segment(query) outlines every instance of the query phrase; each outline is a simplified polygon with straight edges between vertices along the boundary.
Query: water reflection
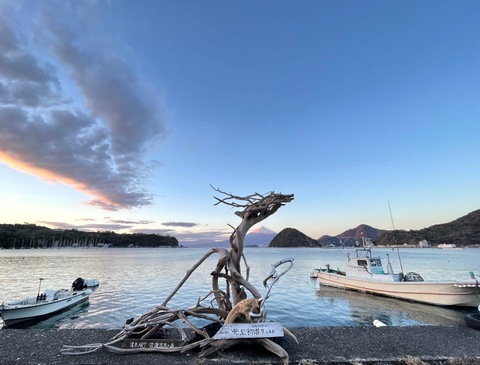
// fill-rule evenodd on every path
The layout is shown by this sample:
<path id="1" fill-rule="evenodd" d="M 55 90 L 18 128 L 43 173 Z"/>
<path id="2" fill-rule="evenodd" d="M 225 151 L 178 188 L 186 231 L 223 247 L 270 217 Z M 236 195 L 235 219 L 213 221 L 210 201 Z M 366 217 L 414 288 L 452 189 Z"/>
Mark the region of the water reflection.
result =
<path id="1" fill-rule="evenodd" d="M 321 286 L 317 291 L 317 298 L 321 303 L 322 306 L 334 308 L 338 311 L 344 312 L 343 319 L 351 322 L 350 325 L 366 325 L 371 326 L 374 320 L 379 320 L 387 325 L 394 326 L 429 325 L 456 326 L 463 326 L 465 313 L 469 313 L 469 309 L 439 307 L 430 305 L 401 300 L 341 289 Z M 341 319 L 336 311 L 335 316 L 336 321 Z"/>
<path id="2" fill-rule="evenodd" d="M 41 288 L 68 288 L 76 277 L 100 279 L 100 286 L 89 298 L 90 304 L 74 314 L 61 316 L 49 324 L 59 328 L 84 328 L 117 329 L 122 327 L 127 319 L 139 316 L 162 303 L 177 285 L 188 270 L 204 256 L 207 250 L 203 249 L 104 249 L 0 250 L 0 302 L 22 298 L 37 293 L 39 277 L 45 278 Z M 374 319 L 396 326 L 440 324 L 445 325 L 463 325 L 464 310 L 440 308 L 332 288 L 318 288 L 318 282 L 310 280 L 309 276 L 312 270 L 329 263 L 334 267 L 343 267 L 348 250 L 330 249 L 283 249 L 247 248 L 245 253 L 250 269 L 250 281 L 263 295 L 264 291 L 262 283 L 274 263 L 289 257 L 294 257 L 294 266 L 275 285 L 266 304 L 269 319 L 281 322 L 288 327 L 343 326 L 371 326 Z M 405 271 L 417 271 L 426 279 L 440 279 L 465 278 L 470 270 L 480 275 L 478 250 L 470 249 L 448 252 L 432 249 L 410 249 L 402 252 L 402 260 Z M 211 289 L 211 272 L 216 267 L 217 255 L 212 255 L 194 273 L 168 305 L 173 308 L 187 308 L 194 305 L 200 297 L 204 297 Z M 391 255 L 395 271 L 399 269 L 398 259 Z M 387 254 L 392 250 L 383 249 Z"/>

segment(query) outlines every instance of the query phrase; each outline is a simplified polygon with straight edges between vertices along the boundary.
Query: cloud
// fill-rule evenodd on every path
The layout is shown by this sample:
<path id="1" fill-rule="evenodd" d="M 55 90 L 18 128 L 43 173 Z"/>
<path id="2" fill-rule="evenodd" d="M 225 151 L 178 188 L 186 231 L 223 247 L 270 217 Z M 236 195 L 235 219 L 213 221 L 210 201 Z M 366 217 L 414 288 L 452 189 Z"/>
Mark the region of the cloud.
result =
<path id="1" fill-rule="evenodd" d="M 144 220 L 115 220 L 111 219 L 110 222 L 118 224 L 138 224 L 142 225 L 145 224 L 149 224 L 154 223 L 154 221 Z"/>
<path id="2" fill-rule="evenodd" d="M 229 236 L 230 236 L 231 232 L 227 232 L 219 230 L 220 231 L 215 231 L 193 232 L 187 232 L 175 233 L 174 235 L 179 241 L 186 242 L 196 241 L 201 242 L 215 242 L 219 241 L 228 240 Z"/>
<path id="3" fill-rule="evenodd" d="M 140 225 L 144 225 L 154 223 L 154 221 L 146 220 L 129 220 L 113 219 L 106 217 L 100 222 L 91 218 L 83 218 L 74 220 L 77 222 L 86 222 L 82 224 L 73 224 L 65 222 L 51 221 L 38 221 L 37 223 L 41 224 L 45 224 L 51 227 L 63 229 L 71 229 L 91 231 L 116 231 L 129 229 L 131 233 L 132 232 L 143 232 L 149 231 L 149 229 L 145 230 L 137 229 L 131 229 L 135 226 Z M 165 230 L 170 234 L 173 233 L 169 230 Z"/>
<path id="4" fill-rule="evenodd" d="M 8 27 L 6 20 L 2 18 L 3 24 L 0 24 L 0 46 L 2 50 L 0 57 L 0 71 L 3 75 L 12 80 L 16 80 L 22 82 L 31 82 L 44 84 L 52 82 L 57 83 L 59 82 L 52 73 L 53 70 L 48 66 L 42 66 L 37 58 L 31 54 L 27 53 L 21 48 L 19 39 L 16 36 L 12 29 Z"/>
<path id="5" fill-rule="evenodd" d="M 94 223 L 81 225 L 74 225 L 67 223 L 63 222 L 49 221 L 38 221 L 37 223 L 46 225 L 54 228 L 61 229 L 69 230 L 73 229 L 81 231 L 115 231 L 119 230 L 128 229 L 132 227 L 131 225 L 111 224 Z"/>
<path id="6" fill-rule="evenodd" d="M 155 223 L 153 221 L 143 220 L 128 220 L 112 219 L 106 216 L 102 223 L 90 218 L 77 219 L 76 222 L 86 222 L 83 224 L 72 224 L 64 222 L 54 221 L 37 221 L 38 224 L 44 224 L 50 227 L 60 229 L 74 229 L 82 231 L 113 231 L 128 230 L 129 233 L 133 233 L 156 234 L 166 236 L 172 236 L 176 238 L 181 242 L 216 242 L 228 240 L 232 230 L 224 230 L 202 231 L 196 232 L 188 231 L 178 232 L 172 228 L 137 228 L 138 225 Z M 173 222 L 162 223 L 162 225 L 177 227 L 193 227 L 200 225 L 196 223 Z"/>
<path id="7" fill-rule="evenodd" d="M 130 231 L 133 233 L 154 234 L 166 236 L 174 236 L 176 237 L 177 235 L 174 230 L 166 229 L 135 229 Z"/>
<path id="8" fill-rule="evenodd" d="M 161 224 L 165 226 L 178 227 L 194 227 L 199 225 L 198 223 L 180 222 L 165 222 Z"/>
<path id="9" fill-rule="evenodd" d="M 172 236 L 178 239 L 179 242 L 216 242 L 228 240 L 231 233 L 227 233 L 223 231 L 187 232 L 178 232 L 173 229 L 133 229 L 129 232 L 136 233 L 155 234 L 167 236 Z"/>
<path id="10" fill-rule="evenodd" d="M 93 197 L 87 204 L 109 211 L 150 205 L 154 198 L 144 187 L 155 162 L 145 162 L 146 153 L 152 142 L 162 139 L 168 133 L 159 96 L 154 90 L 131 65 L 131 58 L 122 42 L 111 32 L 102 28 L 109 24 L 104 17 L 108 2 L 44 2 L 36 4 L 36 11 L 22 12 L 21 6 L 0 8 L 0 42 L 0 161 L 46 180 L 66 184 Z M 27 13 L 34 18 L 24 19 L 19 16 Z M 62 17 L 52 16 L 62 12 Z"/>

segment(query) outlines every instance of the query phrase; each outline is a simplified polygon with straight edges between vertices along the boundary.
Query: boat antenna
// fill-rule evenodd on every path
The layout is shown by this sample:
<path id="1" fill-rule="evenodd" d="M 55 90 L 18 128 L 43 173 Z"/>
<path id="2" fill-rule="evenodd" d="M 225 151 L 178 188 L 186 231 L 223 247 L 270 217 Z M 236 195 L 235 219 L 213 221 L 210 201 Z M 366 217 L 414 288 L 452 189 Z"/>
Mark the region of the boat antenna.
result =
<path id="1" fill-rule="evenodd" d="M 388 200 L 388 204 L 391 220 L 393 229 L 395 232 L 395 227 L 392 213 L 390 203 Z"/>
<path id="2" fill-rule="evenodd" d="M 37 295 L 37 301 L 38 303 L 39 293 L 40 295 L 41 284 L 44 279 L 43 278 L 39 278 L 39 285 Z"/>
<path id="3" fill-rule="evenodd" d="M 398 243 L 395 237 L 395 228 L 394 221 L 391 209 L 390 202 L 388 201 L 389 210 L 392 224 L 393 229 L 393 233 L 394 239 L 396 246 L 397 250 L 397 254 L 399 259 L 400 266 L 402 275 L 403 275 L 403 267 L 400 254 Z"/>

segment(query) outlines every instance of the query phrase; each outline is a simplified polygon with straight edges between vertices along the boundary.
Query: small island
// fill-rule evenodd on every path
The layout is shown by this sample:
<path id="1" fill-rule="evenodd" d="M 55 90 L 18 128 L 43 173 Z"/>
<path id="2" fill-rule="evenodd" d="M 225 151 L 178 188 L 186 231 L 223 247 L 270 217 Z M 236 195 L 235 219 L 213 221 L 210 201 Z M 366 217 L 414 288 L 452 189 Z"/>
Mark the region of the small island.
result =
<path id="1" fill-rule="evenodd" d="M 318 240 L 309 237 L 303 233 L 296 229 L 292 228 L 285 228 L 274 237 L 270 243 L 268 247 L 275 247 L 279 248 L 292 247 L 322 247 Z"/>

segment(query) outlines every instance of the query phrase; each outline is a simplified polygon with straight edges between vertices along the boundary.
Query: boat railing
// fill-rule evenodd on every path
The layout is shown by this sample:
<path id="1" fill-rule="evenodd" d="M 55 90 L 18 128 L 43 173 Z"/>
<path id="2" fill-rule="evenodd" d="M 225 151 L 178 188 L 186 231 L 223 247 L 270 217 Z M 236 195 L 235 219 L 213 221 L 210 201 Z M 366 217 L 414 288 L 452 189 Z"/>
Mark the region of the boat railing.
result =
<path id="1" fill-rule="evenodd" d="M 356 248 L 355 251 L 356 258 L 360 258 L 363 257 L 368 258 L 372 257 L 372 255 L 371 248 L 367 247 L 362 247 L 360 248 Z"/>

